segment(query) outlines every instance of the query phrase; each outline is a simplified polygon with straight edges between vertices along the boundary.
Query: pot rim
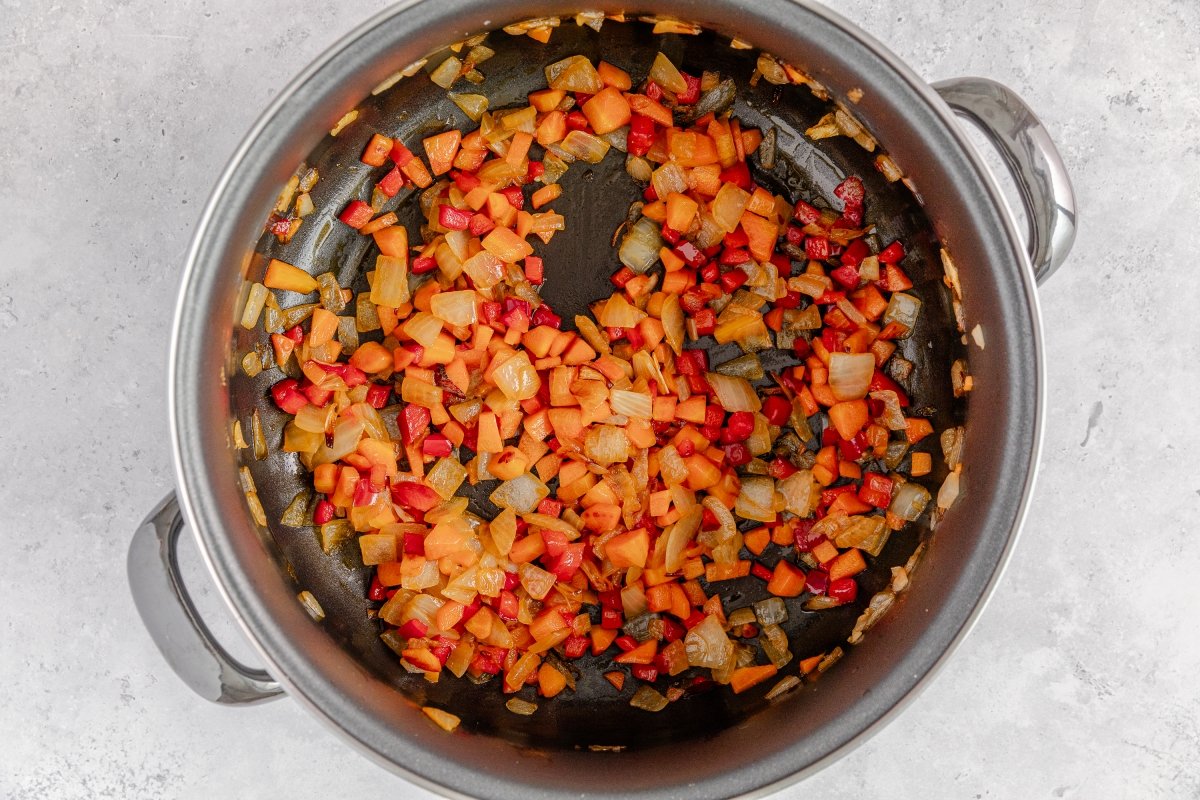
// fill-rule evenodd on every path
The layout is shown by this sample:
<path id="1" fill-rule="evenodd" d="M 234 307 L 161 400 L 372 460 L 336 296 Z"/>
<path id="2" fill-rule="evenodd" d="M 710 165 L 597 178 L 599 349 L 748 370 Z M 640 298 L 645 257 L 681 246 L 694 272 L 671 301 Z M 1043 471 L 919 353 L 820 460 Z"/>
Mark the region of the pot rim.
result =
<path id="1" fill-rule="evenodd" d="M 248 602 L 244 576 L 228 573 L 229 565 L 215 556 L 204 520 L 216 517 L 208 508 L 213 502 L 211 481 L 200 462 L 199 445 L 184 436 L 193 369 L 198 360 L 190 357 L 196 344 L 188 336 L 189 321 L 197 310 L 190 291 L 204 271 L 204 249 L 230 187 L 247 179 L 243 168 L 261 135 L 272 127 L 311 81 L 373 29 L 426 3 L 421 0 L 402 0 L 365 20 L 329 47 L 281 90 L 247 132 L 214 186 L 200 218 L 186 257 L 170 340 L 168 401 L 172 448 L 180 506 L 199 545 L 199 551 L 231 613 L 272 675 L 290 694 L 344 740 L 381 765 L 429 791 L 452 798 L 472 797 L 400 764 L 358 736 L 291 677 L 262 642 L 242 604 Z M 1021 295 L 1028 310 L 1033 352 L 1032 376 L 1033 402 L 1028 463 L 1010 532 L 978 599 L 941 652 L 895 697 L 876 698 L 872 721 L 806 765 L 734 795 L 740 798 L 760 798 L 808 777 L 849 753 L 887 725 L 934 680 L 977 622 L 1007 568 L 1025 522 L 1038 471 L 1044 433 L 1045 375 L 1041 313 L 1033 273 L 1014 221 L 995 180 L 953 114 L 929 84 L 875 38 L 836 12 L 809 0 L 767 0 L 778 7 L 793 6 L 837 28 L 869 50 L 911 91 L 923 101 L 973 170 L 973 178 L 1002 221 L 1002 232 L 1017 260 Z M 252 181 L 264 180 L 261 172 Z"/>

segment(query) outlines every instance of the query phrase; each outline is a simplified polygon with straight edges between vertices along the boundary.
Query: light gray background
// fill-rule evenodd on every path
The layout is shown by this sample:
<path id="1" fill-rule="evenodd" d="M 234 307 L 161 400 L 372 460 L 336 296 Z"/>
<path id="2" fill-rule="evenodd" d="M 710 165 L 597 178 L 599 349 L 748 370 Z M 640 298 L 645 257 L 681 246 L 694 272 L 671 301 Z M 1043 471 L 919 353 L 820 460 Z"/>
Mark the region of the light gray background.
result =
<path id="1" fill-rule="evenodd" d="M 0 541 L 0 798 L 308 798 L 381 796 L 431 798 L 354 753 L 289 700 L 246 710 L 219 709 L 196 698 L 175 678 L 143 630 L 125 586 L 124 559 L 129 536 L 146 511 L 172 487 L 165 404 L 166 340 L 181 262 L 195 220 L 218 171 L 263 105 L 310 59 L 385 3 L 378 0 L 208 2 L 0 0 Z M 1200 5 L 1189 1 L 1063 0 L 1031 7 L 1015 0 L 893 3 L 889 0 L 842 0 L 831 5 L 878 37 L 930 80 L 966 74 L 994 77 L 1018 90 L 1043 117 L 1062 149 L 1078 192 L 1083 224 L 1072 260 L 1041 292 L 1049 376 L 1045 455 L 1028 525 L 1006 578 L 974 633 L 925 694 L 883 732 L 846 759 L 778 797 L 1091 798 L 1200 797 L 1200 702 L 1196 691 L 1200 488 L 1196 311 L 1200 303 L 1196 233 L 1200 207 Z"/>

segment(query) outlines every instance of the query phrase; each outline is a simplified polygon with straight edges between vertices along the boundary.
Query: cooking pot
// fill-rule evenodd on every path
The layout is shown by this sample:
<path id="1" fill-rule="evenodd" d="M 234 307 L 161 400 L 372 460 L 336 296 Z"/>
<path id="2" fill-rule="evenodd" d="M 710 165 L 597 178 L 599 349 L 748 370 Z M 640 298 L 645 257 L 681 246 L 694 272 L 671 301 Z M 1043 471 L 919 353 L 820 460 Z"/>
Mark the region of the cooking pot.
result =
<path id="1" fill-rule="evenodd" d="M 172 339 L 169 396 L 178 489 L 138 528 L 129 555 L 130 580 L 139 611 L 169 663 L 200 695 L 220 703 L 251 703 L 289 694 L 370 756 L 422 786 L 455 797 L 723 798 L 766 794 L 832 761 L 892 717 L 930 677 L 971 626 L 1003 570 L 1026 511 L 1041 442 L 1043 366 L 1035 282 L 1048 276 L 1065 258 L 1074 236 L 1074 202 L 1069 180 L 1043 127 L 1020 98 L 996 83 L 971 77 L 929 86 L 873 39 L 821 6 L 790 0 L 657 0 L 644 11 L 704 24 L 702 36 L 654 36 L 641 24 L 608 23 L 600 34 L 569 23 L 577 8 L 557 0 L 400 2 L 337 44 L 283 90 L 234 154 L 203 215 L 187 260 Z M 270 439 L 283 422 L 262 399 L 278 374 L 248 378 L 237 363 L 262 335 L 235 327 L 247 282 L 260 279 L 265 255 L 336 274 L 343 286 L 358 280 L 371 242 L 331 219 L 369 175 L 357 156 L 374 129 L 413 141 L 459 118 L 444 93 L 421 73 L 373 96 L 370 91 L 439 46 L 516 21 L 549 15 L 565 17 L 547 45 L 497 32 L 488 41 L 498 54 L 481 68 L 493 108 L 517 102 L 542 82 L 541 66 L 574 53 L 603 58 L 642 75 L 659 47 L 689 73 L 713 68 L 746 82 L 755 54 L 727 47 L 730 35 L 755 43 L 801 69 L 851 109 L 905 173 L 914 191 L 880 177 L 868 154 L 847 138 L 814 143 L 801 133 L 830 108 L 802 86 L 743 85 L 734 111 L 750 124 L 776 127 L 781 166 L 758 177 L 786 193 L 826 197 L 845 174 L 860 174 L 867 183 L 868 217 L 884 241 L 902 237 L 913 254 L 907 264 L 926 303 L 920 325 L 901 352 L 913 363 L 938 427 L 966 424 L 962 496 L 931 534 L 928 519 L 895 536 L 863 584 L 873 592 L 887 586 L 888 567 L 924 551 L 920 570 L 894 610 L 856 646 L 843 643 L 860 606 L 794 616 L 807 643 L 824 651 L 843 644 L 846 655 L 820 679 L 776 703 L 721 691 L 685 698 L 658 715 L 632 709 L 591 669 L 576 688 L 525 719 L 505 711 L 500 690 L 448 678 L 433 685 L 403 671 L 367 616 L 366 571 L 352 558 L 322 554 L 312 530 L 275 523 L 303 481 L 302 471 L 282 453 L 260 461 L 231 445 L 231 423 L 259 410 Z M 548 247 L 545 295 L 558 312 L 572 314 L 602 295 L 615 262 L 608 240 L 634 194 L 618 158 L 613 165 L 569 172 L 562 200 L 569 228 Z M 175 550 L 183 527 L 190 528 L 225 600 L 267 667 L 249 669 L 229 656 L 198 616 L 181 582 Z M 312 193 L 318 209 L 285 246 L 262 230 L 280 188 L 301 162 L 318 166 L 322 178 Z M 1013 176 L 1030 225 L 1025 243 L 954 113 L 978 125 Z M 939 257 L 943 245 L 959 267 L 967 337 L 957 328 Z M 949 363 L 968 354 L 975 389 L 962 401 L 950 392 Z M 257 525 L 237 479 L 243 463 L 254 478 L 270 524 Z M 426 703 L 451 710 L 465 720 L 455 735 L 434 728 L 419 710 Z M 310 590 L 326 613 L 317 623 L 297 600 L 299 590 Z M 359 117 L 332 139 L 328 130 L 353 107 Z"/>

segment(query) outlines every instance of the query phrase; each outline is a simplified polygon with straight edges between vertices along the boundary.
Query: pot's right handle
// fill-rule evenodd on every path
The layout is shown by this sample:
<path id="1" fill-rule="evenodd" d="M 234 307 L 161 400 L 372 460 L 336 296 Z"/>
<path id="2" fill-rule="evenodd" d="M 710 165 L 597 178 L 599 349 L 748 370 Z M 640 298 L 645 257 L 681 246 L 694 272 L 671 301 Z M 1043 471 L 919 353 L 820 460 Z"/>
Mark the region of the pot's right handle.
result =
<path id="1" fill-rule="evenodd" d="M 965 77 L 938 82 L 932 86 L 956 113 L 977 125 L 1001 155 L 1016 183 L 1030 223 L 1028 249 L 1037 282 L 1043 283 L 1065 260 L 1074 242 L 1076 226 L 1076 211 L 1074 191 L 1061 157 L 1048 132 L 1028 105 L 1014 92 L 1000 83 L 985 78 Z"/>
<path id="2" fill-rule="evenodd" d="M 283 688 L 264 671 L 245 667 L 230 655 L 215 638 L 197 612 L 185 588 L 179 569 L 177 554 L 179 537 L 183 527 L 183 516 L 173 493 L 163 500 L 147 517 L 137 530 L 131 543 L 127 560 L 127 572 L 135 605 L 155 643 L 177 675 L 196 693 L 213 702 L 224 704 L 249 704 L 275 699 L 283 695 Z"/>

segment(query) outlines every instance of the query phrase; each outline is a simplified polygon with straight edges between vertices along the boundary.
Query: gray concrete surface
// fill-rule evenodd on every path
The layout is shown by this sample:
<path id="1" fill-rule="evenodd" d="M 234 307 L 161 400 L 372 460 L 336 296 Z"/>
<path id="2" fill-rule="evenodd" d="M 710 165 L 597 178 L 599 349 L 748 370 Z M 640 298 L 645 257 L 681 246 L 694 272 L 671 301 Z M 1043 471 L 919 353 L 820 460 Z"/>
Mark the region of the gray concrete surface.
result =
<path id="1" fill-rule="evenodd" d="M 196 699 L 171 673 L 140 625 L 126 587 L 123 557 L 140 517 L 172 486 L 164 394 L 167 333 L 181 262 L 196 216 L 218 171 L 260 108 L 316 53 L 385 3 L 207 0 L 201 3 L 0 0 L 0 431 L 0 610 L 0 798 L 218 798 L 431 797 L 354 754 L 290 700 L 242 711 L 219 708 Z M 873 33 L 930 80 L 964 74 L 991 76 L 1019 90 L 1053 130 L 1075 179 L 1084 221 L 1073 258 L 1041 292 L 1049 373 L 1045 456 L 1030 519 L 1006 579 L 962 650 L 921 698 L 869 744 L 779 798 L 1179 798 L 1200 796 L 1200 701 L 1196 692 L 1200 497 L 1197 346 L 1196 218 L 1200 217 L 1200 5 L 1186 1 L 1065 0 L 1059 3 L 839 0 L 831 5 Z"/>

